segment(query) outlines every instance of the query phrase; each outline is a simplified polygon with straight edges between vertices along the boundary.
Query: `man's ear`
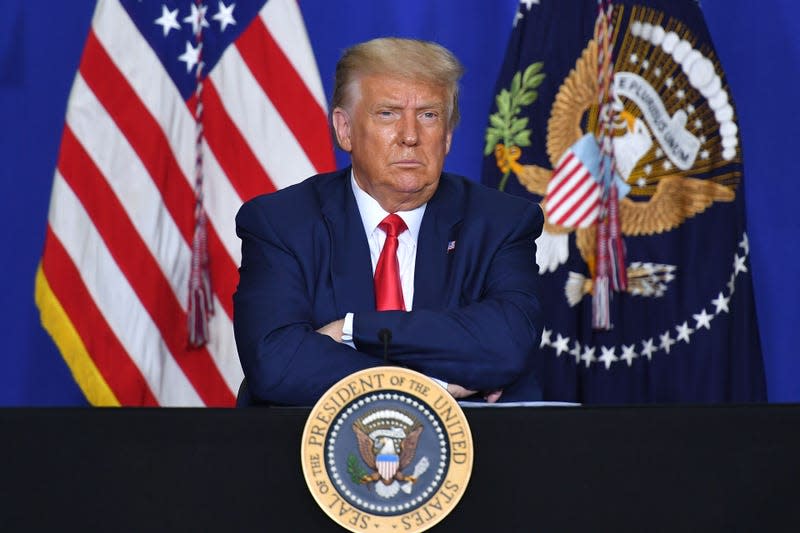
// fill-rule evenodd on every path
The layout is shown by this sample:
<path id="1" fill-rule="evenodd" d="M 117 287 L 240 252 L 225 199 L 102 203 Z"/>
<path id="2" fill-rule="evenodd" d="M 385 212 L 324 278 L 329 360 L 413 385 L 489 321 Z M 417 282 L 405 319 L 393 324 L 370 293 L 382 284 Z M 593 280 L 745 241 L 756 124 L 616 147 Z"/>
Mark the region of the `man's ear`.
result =
<path id="1" fill-rule="evenodd" d="M 349 115 L 346 110 L 340 107 L 336 107 L 332 113 L 332 121 L 338 145 L 346 152 L 350 152 L 352 148 L 351 137 L 351 121 Z"/>
<path id="2" fill-rule="evenodd" d="M 448 154 L 450 150 L 452 138 L 453 133 L 451 129 L 446 135 L 446 145 L 445 154 Z"/>

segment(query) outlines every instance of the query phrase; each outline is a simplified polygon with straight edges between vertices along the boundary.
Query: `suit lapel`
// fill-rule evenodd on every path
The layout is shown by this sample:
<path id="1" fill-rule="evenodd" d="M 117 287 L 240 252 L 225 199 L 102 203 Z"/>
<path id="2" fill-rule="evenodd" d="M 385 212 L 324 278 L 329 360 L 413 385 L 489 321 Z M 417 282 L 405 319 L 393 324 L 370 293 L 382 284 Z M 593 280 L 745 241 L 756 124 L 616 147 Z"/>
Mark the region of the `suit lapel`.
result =
<path id="1" fill-rule="evenodd" d="M 443 173 L 438 189 L 427 205 L 420 230 L 415 268 L 415 286 L 413 308 L 418 309 L 440 308 L 447 303 L 449 298 L 458 296 L 449 285 L 451 280 L 450 269 L 455 250 L 448 251 L 448 243 L 457 242 L 458 232 L 463 218 L 464 192 L 460 185 Z"/>
<path id="2" fill-rule="evenodd" d="M 332 178 L 320 184 L 318 192 L 322 206 L 322 211 L 331 239 L 331 276 L 337 312 L 342 316 L 348 312 L 374 310 L 375 302 L 372 269 L 369 248 L 362 221 L 351 188 L 349 167 Z"/>

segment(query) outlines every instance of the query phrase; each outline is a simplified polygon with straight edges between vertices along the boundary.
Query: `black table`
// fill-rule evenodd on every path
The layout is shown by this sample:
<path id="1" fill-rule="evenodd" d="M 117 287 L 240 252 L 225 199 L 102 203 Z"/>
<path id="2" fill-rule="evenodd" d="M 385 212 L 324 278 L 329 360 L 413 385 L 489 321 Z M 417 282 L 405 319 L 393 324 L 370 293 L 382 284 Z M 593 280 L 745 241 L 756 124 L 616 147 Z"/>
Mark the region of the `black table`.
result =
<path id="1" fill-rule="evenodd" d="M 467 409 L 475 446 L 474 470 L 467 492 L 456 510 L 432 531 L 490 532 L 573 531 L 800 531 L 800 405 L 751 405 L 738 406 Z M 342 531 L 316 505 L 304 483 L 300 465 L 300 437 L 308 409 L 255 408 L 234 410 L 208 409 L 0 409 L 2 468 L 0 472 L 0 531 L 256 531 L 297 532 Z"/>

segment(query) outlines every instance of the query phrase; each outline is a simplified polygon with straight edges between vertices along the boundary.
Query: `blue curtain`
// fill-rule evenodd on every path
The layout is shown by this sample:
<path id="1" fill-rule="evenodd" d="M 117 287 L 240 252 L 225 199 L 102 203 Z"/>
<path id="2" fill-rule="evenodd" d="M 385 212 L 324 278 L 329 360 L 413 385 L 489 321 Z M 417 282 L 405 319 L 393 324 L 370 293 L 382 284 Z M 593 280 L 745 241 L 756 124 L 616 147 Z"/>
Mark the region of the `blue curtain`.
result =
<path id="1" fill-rule="evenodd" d="M 68 95 L 92 15 L 95 1 L 43 2 L 4 0 L 0 29 L 0 153 L 3 163 L 0 169 L 5 192 L 1 197 L 3 266 L 0 332 L 5 341 L 0 359 L 0 405 L 80 405 L 86 403 L 54 345 L 41 328 L 33 299 L 33 282 L 44 238 L 49 197 Z M 796 31 L 800 8 L 793 0 L 702 0 L 702 9 L 737 105 L 745 165 L 745 195 L 756 303 L 770 402 L 800 401 L 800 359 L 794 356 L 793 328 L 800 318 L 798 268 L 800 224 L 792 209 L 798 190 L 792 155 L 798 140 L 794 94 L 800 78 L 800 39 Z M 456 52 L 467 68 L 462 87 L 462 122 L 457 131 L 446 169 L 480 180 L 484 134 L 493 94 L 518 2 L 511 0 L 410 0 L 403 2 L 387 0 L 300 0 L 300 4 L 326 91 L 330 95 L 333 68 L 342 50 L 351 44 L 380 35 L 408 36 L 436 40 Z M 340 164 L 347 164 L 343 154 L 337 155 Z"/>

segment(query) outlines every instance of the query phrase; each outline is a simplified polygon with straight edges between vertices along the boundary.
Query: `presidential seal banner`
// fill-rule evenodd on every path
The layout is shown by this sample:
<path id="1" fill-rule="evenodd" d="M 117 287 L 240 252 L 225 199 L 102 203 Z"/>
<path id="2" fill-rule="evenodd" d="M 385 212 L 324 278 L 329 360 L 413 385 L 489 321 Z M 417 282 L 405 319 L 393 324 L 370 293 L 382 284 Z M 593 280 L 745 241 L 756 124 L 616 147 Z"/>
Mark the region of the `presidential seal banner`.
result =
<path id="1" fill-rule="evenodd" d="M 487 123 L 483 183 L 540 202 L 547 218 L 537 249 L 545 324 L 539 356 L 545 399 L 591 403 L 760 401 L 766 398 L 760 343 L 756 322 L 743 195 L 742 146 L 733 98 L 696 1 L 539 0 L 520 3 L 497 86 L 494 105 Z"/>
<path id="2" fill-rule="evenodd" d="M 422 532 L 440 522 L 453 510 L 465 492 L 471 474 L 473 459 L 472 436 L 463 411 L 446 390 L 424 375 L 400 367 L 380 367 L 355 373 L 341 380 L 327 391 L 312 409 L 304 429 L 301 447 L 301 461 L 306 482 L 315 500 L 326 514 L 349 531 L 391 531 Z"/>

